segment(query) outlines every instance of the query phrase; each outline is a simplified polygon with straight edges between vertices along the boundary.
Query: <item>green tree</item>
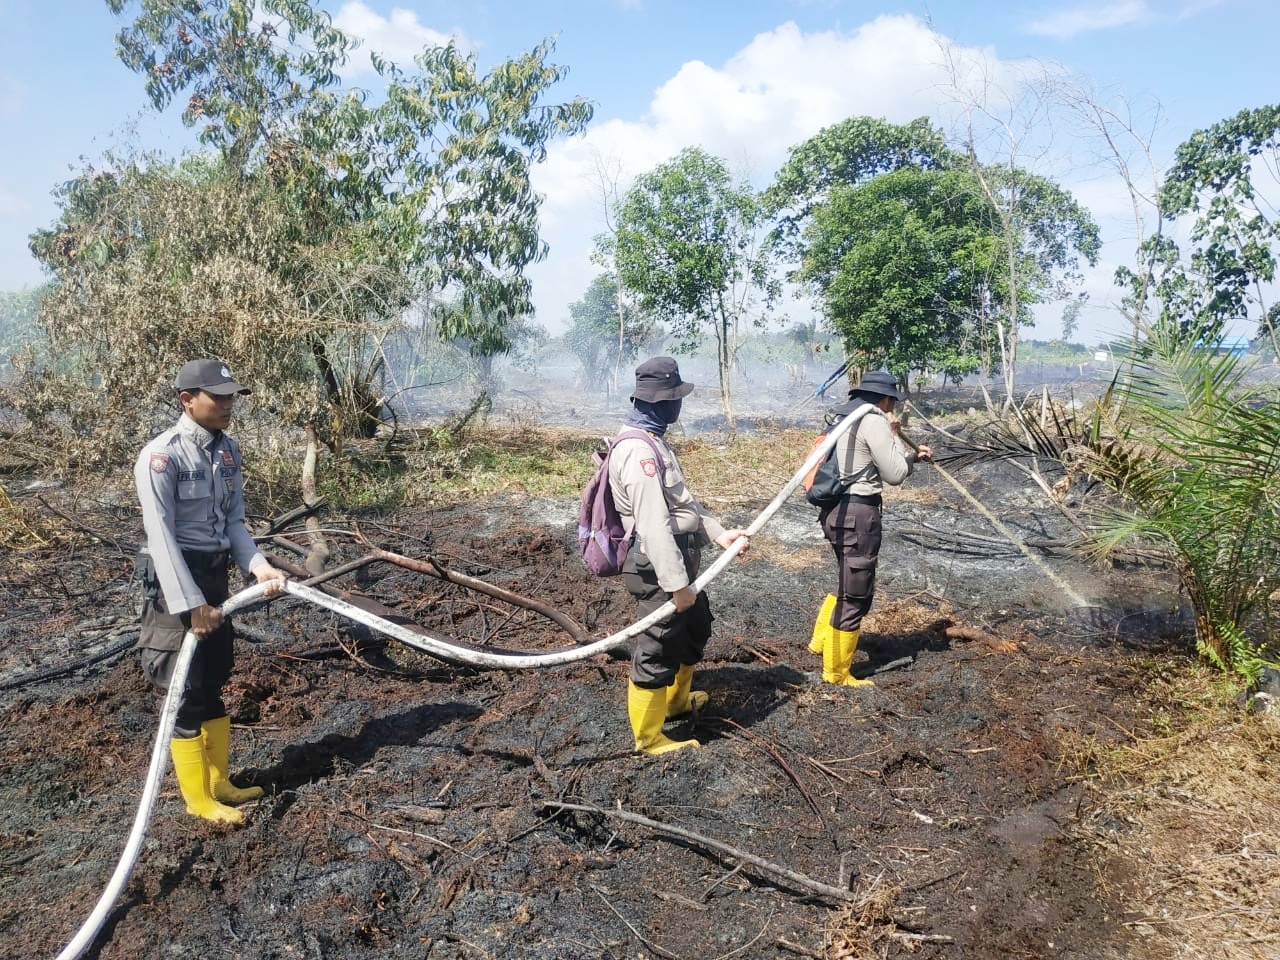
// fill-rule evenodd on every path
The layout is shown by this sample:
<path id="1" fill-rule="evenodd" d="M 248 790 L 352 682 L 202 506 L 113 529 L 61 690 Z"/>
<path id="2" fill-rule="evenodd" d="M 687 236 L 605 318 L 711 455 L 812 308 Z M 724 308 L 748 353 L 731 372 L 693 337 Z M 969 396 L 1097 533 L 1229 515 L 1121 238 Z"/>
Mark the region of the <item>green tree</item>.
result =
<path id="1" fill-rule="evenodd" d="M 636 359 L 642 347 L 653 341 L 659 328 L 648 316 L 625 304 L 619 304 L 617 283 L 610 274 L 599 274 L 591 282 L 581 300 L 568 305 L 572 324 L 564 335 L 565 344 L 582 365 L 584 389 L 609 391 L 613 383 L 613 372 L 622 365 Z"/>
<path id="2" fill-rule="evenodd" d="M 1064 308 L 1062 315 L 1062 342 L 1070 344 L 1079 328 L 1079 317 L 1082 304 L 1080 300 L 1069 300 Z"/>
<path id="3" fill-rule="evenodd" d="M 1118 279 L 1131 290 L 1139 290 L 1144 281 L 1153 286 L 1160 304 L 1155 322 L 1174 331 L 1178 337 L 1192 343 L 1217 342 L 1230 319 L 1254 320 L 1271 341 L 1273 351 L 1280 352 L 1274 328 L 1268 320 L 1267 288 L 1276 277 L 1276 244 L 1280 236 L 1280 221 L 1275 212 L 1276 187 L 1280 185 L 1280 104 L 1247 110 L 1195 133 L 1178 148 L 1160 193 L 1160 206 L 1167 220 L 1192 217 L 1189 257 L 1167 235 L 1154 238 L 1146 244 L 1150 274 L 1123 271 Z"/>
<path id="4" fill-rule="evenodd" d="M 868 117 L 854 117 L 827 128 L 794 149 L 765 196 L 768 209 L 778 218 L 770 241 L 798 264 L 791 276 L 817 295 L 834 327 L 844 336 L 846 351 L 864 362 L 892 362 L 904 374 L 910 365 L 926 363 L 954 375 L 973 368 L 976 357 L 986 362 L 999 345 L 1004 352 L 1006 378 L 1012 376 L 1018 326 L 1032 322 L 1031 306 L 1065 295 L 1082 258 L 1093 263 L 1098 251 L 1097 229 L 1085 210 L 1056 184 L 1013 167 L 977 165 L 971 151 L 955 151 L 924 118 L 901 127 Z"/>
<path id="5" fill-rule="evenodd" d="M 117 17 L 133 10 L 134 19 L 117 34 L 117 54 L 127 67 L 145 77 L 146 93 L 155 109 L 163 111 L 177 98 L 188 96 L 181 113 L 184 124 L 199 128 L 202 142 L 217 149 L 231 170 L 245 174 L 296 117 L 307 112 L 325 91 L 339 86 L 337 71 L 345 63 L 357 42 L 332 26 L 330 17 L 302 0 L 107 0 L 107 6 Z"/>
<path id="6" fill-rule="evenodd" d="M 580 131 L 591 118 L 591 104 L 580 98 L 552 106 L 540 102 L 567 69 L 546 63 L 554 45 L 549 40 L 481 76 L 474 56 L 464 56 L 451 44 L 422 51 L 410 72 L 374 54 L 371 61 L 386 86 L 384 99 L 370 107 L 362 90 L 339 90 L 336 72 L 355 45 L 305 0 L 263 0 L 258 16 L 248 0 L 110 0 L 114 10 L 138 6 L 138 18 L 117 37 L 125 64 L 146 75 L 148 92 L 156 108 L 163 108 L 178 91 L 191 93 L 182 117 L 220 150 L 231 171 L 263 167 L 292 195 L 302 229 L 332 225 L 336 214 L 370 226 L 377 242 L 403 260 L 430 293 L 465 308 L 448 311 L 450 322 L 494 324 L 532 311 L 524 268 L 547 254 L 536 227 L 539 199 L 529 184 L 529 167 L 544 159 L 548 140 Z M 452 332 L 478 339 L 496 334 L 459 328 Z"/>
<path id="7" fill-rule="evenodd" d="M 803 238 L 803 258 L 796 278 L 816 294 L 831 325 L 842 338 L 848 355 L 862 368 L 884 365 L 904 377 L 913 370 L 933 369 L 955 378 L 978 368 L 978 344 L 973 342 L 974 318 L 991 303 L 1008 299 L 998 270 L 999 234 L 991 228 L 994 216 L 975 181 L 964 171 L 906 167 L 874 177 L 859 185 L 833 187 L 822 204 L 813 207 Z"/>
<path id="8" fill-rule="evenodd" d="M 183 117 L 217 153 L 209 174 L 194 177 L 148 158 L 110 163 L 66 186 L 61 222 L 33 239 L 33 248 L 54 274 L 61 292 L 41 318 L 46 328 L 83 357 L 82 378 L 115 362 L 100 345 L 138 340 L 136 329 L 146 329 L 154 364 L 170 367 L 193 353 L 220 353 L 276 401 L 320 383 L 336 437 L 373 430 L 380 407 L 381 342 L 412 303 L 449 304 L 439 319 L 445 338 L 462 336 L 501 348 L 504 327 L 532 311 L 524 268 L 547 253 L 536 228 L 539 199 L 529 184 L 529 168 L 544 157 L 548 140 L 581 130 L 591 115 L 585 100 L 545 106 L 541 100 L 565 70 L 546 63 L 550 42 L 480 75 L 475 60 L 448 46 L 423 51 L 411 72 L 374 57 L 387 94 L 372 106 L 361 91 L 341 89 L 335 72 L 353 45 L 305 0 L 266 0 L 258 6 L 239 0 L 109 0 L 117 13 L 136 8 L 136 18 L 118 36 L 122 59 L 147 77 L 148 95 L 159 110 L 186 94 Z M 151 307 L 151 286 L 181 286 L 211 262 L 249 267 L 242 290 L 206 287 L 209 299 L 165 297 Z M 237 190 L 257 203 L 263 226 L 232 216 L 250 236 L 234 236 L 209 213 L 234 201 Z M 154 403 L 159 388 L 148 360 L 130 377 L 118 372 L 140 404 Z M 231 339 L 207 320 L 236 311 L 263 318 Z M 164 212 L 148 216 L 143 200 L 162 191 L 190 214 L 186 224 Z M 100 318 L 100 335 L 76 342 L 85 315 Z M 157 249 L 182 232 L 173 255 Z M 208 336 L 194 345 L 187 330 L 199 327 Z M 271 355 L 253 346 L 260 339 L 275 344 Z M 113 215 L 119 209 L 141 212 L 131 220 Z M 279 329 L 302 330 L 301 336 L 280 337 Z"/>
<path id="9" fill-rule="evenodd" d="M 733 427 L 731 372 L 746 324 L 764 325 L 763 310 L 776 299 L 779 290 L 770 277 L 770 259 L 757 240 L 764 213 L 758 197 L 748 185 L 734 183 L 724 162 L 697 148 L 688 148 L 672 160 L 639 177 L 625 196 L 616 217 L 616 235 L 603 241 L 617 243 L 613 253 L 623 285 L 639 294 L 642 308 L 664 321 L 677 340 L 677 351 L 692 352 L 709 329 L 714 336 L 722 403 L 728 424 Z"/>
<path id="10" fill-rule="evenodd" d="M 957 158 L 946 146 L 942 134 L 925 118 L 918 118 L 905 125 L 895 125 L 876 118 L 856 115 L 827 128 L 790 150 L 788 158 L 762 197 L 765 208 L 776 223 L 770 237 L 771 243 L 787 255 L 798 259 L 802 248 L 798 241 L 815 208 L 826 200 L 834 188 L 860 185 L 876 176 L 905 168 L 932 169 L 955 165 Z"/>

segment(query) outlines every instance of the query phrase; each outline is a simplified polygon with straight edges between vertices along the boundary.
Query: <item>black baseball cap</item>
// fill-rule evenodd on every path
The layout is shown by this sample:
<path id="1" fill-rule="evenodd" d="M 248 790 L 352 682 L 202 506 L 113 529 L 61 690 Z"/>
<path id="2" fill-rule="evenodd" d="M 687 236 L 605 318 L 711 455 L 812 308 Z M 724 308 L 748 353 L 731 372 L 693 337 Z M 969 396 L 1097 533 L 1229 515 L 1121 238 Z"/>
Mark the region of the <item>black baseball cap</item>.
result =
<path id="1" fill-rule="evenodd" d="M 252 392 L 236 381 L 225 363 L 216 359 L 196 359 L 188 362 L 182 366 L 175 379 L 175 388 L 179 391 L 203 390 L 214 395 L 247 394 Z"/>
<path id="2" fill-rule="evenodd" d="M 694 384 L 682 381 L 677 363 L 674 358 L 662 356 L 649 359 L 640 364 L 636 369 L 636 386 L 631 398 L 652 402 L 682 398 L 693 391 Z"/>

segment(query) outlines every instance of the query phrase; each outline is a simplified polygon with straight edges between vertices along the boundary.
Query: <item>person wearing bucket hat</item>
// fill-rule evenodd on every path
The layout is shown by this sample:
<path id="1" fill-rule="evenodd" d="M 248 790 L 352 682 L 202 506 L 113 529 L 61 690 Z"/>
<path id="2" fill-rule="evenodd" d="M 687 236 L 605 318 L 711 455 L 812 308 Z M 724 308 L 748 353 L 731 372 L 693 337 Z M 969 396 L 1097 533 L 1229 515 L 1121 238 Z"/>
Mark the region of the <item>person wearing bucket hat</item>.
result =
<path id="1" fill-rule="evenodd" d="M 679 400 L 693 391 L 694 384 L 682 381 L 676 360 L 670 357 L 660 356 L 645 361 L 636 368 L 636 382 L 631 399 L 652 403 Z"/>
<path id="2" fill-rule="evenodd" d="M 701 660 L 714 620 L 705 594 L 693 591 L 704 537 L 725 549 L 748 534 L 737 528 L 727 529 L 699 503 L 687 486 L 680 462 L 664 438 L 669 426 L 678 420 L 683 400 L 695 387 L 682 379 L 675 359 L 655 356 L 636 367 L 636 380 L 623 430 L 634 434 L 616 442 L 610 460 L 609 485 L 618 513 L 636 539 L 622 570 L 623 583 L 636 600 L 639 619 L 672 600 L 676 612 L 636 637 L 628 686 L 628 714 L 637 752 L 654 755 L 700 745 L 696 739 L 672 740 L 661 731 L 666 720 L 687 716 L 708 703 L 708 694 L 692 689 L 694 666 Z M 633 433 L 638 429 L 648 433 L 654 445 Z"/>
<path id="3" fill-rule="evenodd" d="M 851 480 L 845 494 L 836 505 L 822 509 L 818 519 L 837 559 L 838 584 L 836 592 L 827 595 L 819 610 L 808 649 L 823 656 L 823 682 L 845 686 L 871 685 L 871 680 L 852 677 L 850 670 L 859 640 L 861 622 L 872 606 L 881 537 L 881 512 L 883 484 L 900 485 L 912 472 L 916 462 L 931 460 L 931 448 L 922 445 L 910 451 L 900 435 L 900 423 L 894 411 L 897 402 L 906 398 L 895 377 L 885 370 L 868 371 L 849 395 L 848 402 L 831 410 L 828 418 L 842 419 L 863 405 L 873 408 L 837 442 L 834 453 L 843 479 Z"/>
<path id="4" fill-rule="evenodd" d="M 219 359 L 200 359 L 184 364 L 173 382 L 182 411 L 177 423 L 147 444 L 133 467 L 146 535 L 146 547 L 140 552 L 137 577 L 143 583 L 144 601 L 139 641 L 143 670 L 156 688 L 167 689 L 184 633 L 190 628 L 199 638 L 179 704 L 170 749 L 181 792 L 189 813 L 214 822 L 239 823 L 244 817 L 233 805 L 262 796 L 261 787 L 238 788 L 228 779 L 230 720 L 221 695 L 233 665 L 233 626 L 217 608 L 229 596 L 228 571 L 230 561 L 268 587 L 266 596 L 282 593 L 285 576 L 259 552 L 246 526 L 240 447 L 227 433 L 235 397 L 248 391 Z"/>

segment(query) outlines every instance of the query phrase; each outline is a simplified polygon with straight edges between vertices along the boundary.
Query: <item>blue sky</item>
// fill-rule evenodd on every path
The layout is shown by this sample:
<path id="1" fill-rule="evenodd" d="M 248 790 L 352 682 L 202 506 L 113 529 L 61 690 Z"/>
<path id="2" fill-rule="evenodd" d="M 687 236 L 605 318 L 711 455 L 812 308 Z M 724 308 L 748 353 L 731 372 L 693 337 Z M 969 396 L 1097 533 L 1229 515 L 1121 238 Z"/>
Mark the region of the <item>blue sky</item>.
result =
<path id="1" fill-rule="evenodd" d="M 943 49 L 962 65 L 977 65 L 999 91 L 1016 90 L 1029 65 L 1092 88 L 1101 101 L 1133 112 L 1160 168 L 1187 135 L 1239 111 L 1280 100 L 1280 73 L 1274 66 L 1275 37 L 1280 36 L 1280 7 L 1271 0 L 1106 0 L 1102 2 L 978 3 L 944 0 L 868 3 L 837 0 L 682 0 L 526 0 L 520 1 L 320 0 L 339 25 L 365 44 L 346 72 L 349 83 L 371 84 L 366 57 L 371 47 L 404 64 L 424 44 L 452 37 L 487 65 L 528 50 L 549 34 L 559 35 L 553 60 L 571 69 L 559 92 L 596 101 L 595 119 L 584 137 L 555 147 L 534 181 L 545 197 L 542 232 L 552 248 L 547 260 L 531 269 L 539 321 L 556 333 L 596 271 L 587 259 L 591 236 L 603 229 L 599 170 L 618 186 L 689 145 L 701 145 L 760 186 L 767 182 L 795 144 L 847 116 L 865 113 L 901 123 L 925 114 L 949 132 L 963 125 L 962 103 L 975 103 L 974 84 L 944 67 Z M 131 134 L 137 143 L 173 155 L 192 141 L 175 119 L 149 115 L 141 81 L 114 58 L 114 35 L 120 24 L 101 0 L 0 0 L 0 291 L 35 285 L 44 278 L 25 247 L 28 234 L 56 220 L 55 186 Z M 1129 262 L 1138 229 L 1126 195 L 1089 133 L 1055 112 L 1028 119 L 1025 105 L 1012 111 L 997 98 L 988 112 L 1020 124 L 1019 156 L 1031 170 L 1057 178 L 1094 212 L 1104 232 L 1103 262 L 1085 278 L 1090 297 L 1078 337 L 1089 343 L 1124 329 L 1110 280 L 1116 264 Z M 1056 312 L 1046 311 L 1032 336 L 1050 338 L 1061 332 Z M 790 305 L 791 316 L 805 315 L 805 307 Z"/>

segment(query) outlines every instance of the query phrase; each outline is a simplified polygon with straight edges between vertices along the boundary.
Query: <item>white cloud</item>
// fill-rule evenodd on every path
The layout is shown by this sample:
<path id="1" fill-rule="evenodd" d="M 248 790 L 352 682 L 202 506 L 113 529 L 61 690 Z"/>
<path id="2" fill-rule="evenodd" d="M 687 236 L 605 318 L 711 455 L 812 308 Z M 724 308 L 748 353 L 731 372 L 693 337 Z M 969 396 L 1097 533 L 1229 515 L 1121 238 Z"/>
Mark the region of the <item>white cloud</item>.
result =
<path id="1" fill-rule="evenodd" d="M 614 118 L 596 122 L 584 136 L 551 145 L 546 162 L 533 170 L 534 186 L 546 198 L 541 211 L 542 234 L 552 248 L 547 260 L 529 269 L 540 323 L 557 333 L 567 321 L 567 305 L 579 298 L 599 268 L 589 262 L 592 236 L 605 230 L 598 188 L 591 183 L 596 157 L 620 158 L 622 191 L 634 177 L 695 144 L 726 160 L 732 169 L 750 177 L 758 187 L 767 184 L 785 160 L 789 150 L 828 126 L 855 115 L 880 116 L 893 123 L 905 123 L 920 116 L 945 117 L 955 108 L 937 37 L 928 26 L 913 16 L 882 16 L 851 32 L 804 33 L 792 22 L 760 34 L 719 68 L 699 61 L 688 62 L 656 90 L 644 117 L 635 120 Z M 986 64 L 985 78 L 998 80 L 1005 67 L 988 51 L 969 48 L 957 51 L 966 61 Z"/>
<path id="2" fill-rule="evenodd" d="M 408 66 L 424 47 L 445 45 L 452 40 L 462 49 L 470 49 L 470 43 L 458 28 L 446 33 L 421 24 L 414 11 L 393 7 L 389 17 L 384 17 L 359 0 L 351 0 L 343 4 L 333 19 L 334 27 L 363 42 L 343 71 L 346 79 L 373 71 L 367 54 L 372 50 L 401 66 Z"/>
<path id="3" fill-rule="evenodd" d="M 1149 19 L 1151 12 L 1145 0 L 1125 0 L 1125 2 L 1074 7 L 1062 10 L 1029 24 L 1026 29 L 1030 33 L 1062 40 L 1069 40 L 1080 34 L 1119 27 Z"/>
<path id="4" fill-rule="evenodd" d="M 858 112 L 901 123 L 933 110 L 937 101 L 936 88 L 942 77 L 938 47 L 931 29 L 912 17 L 886 15 L 849 34 L 830 32 L 804 34 L 793 22 L 759 35 L 718 70 L 697 62 L 687 64 L 654 95 L 646 125 L 682 146 L 697 143 L 726 156 L 745 152 L 768 173 L 785 159 L 787 149 L 827 126 Z"/>
<path id="5" fill-rule="evenodd" d="M 1065 8 L 1026 25 L 1027 32 L 1060 40 L 1069 40 L 1080 34 L 1122 27 L 1138 23 L 1179 22 L 1196 17 L 1223 5 L 1228 0 L 1121 0 L 1121 2 L 1097 3 Z"/>
<path id="6" fill-rule="evenodd" d="M 584 136 L 551 145 L 546 162 L 533 169 L 534 187 L 546 197 L 541 211 L 542 235 L 551 247 L 547 260 L 528 269 L 539 322 L 554 334 L 568 326 L 568 304 L 579 299 L 600 268 L 589 261 L 592 237 L 606 229 L 595 168 L 601 160 L 614 165 L 623 192 L 634 177 L 695 144 L 727 160 L 734 171 L 744 171 L 758 188 L 768 184 L 790 150 L 826 127 L 852 116 L 871 115 L 901 124 L 925 115 L 943 131 L 958 125 L 959 100 L 988 106 L 996 118 L 1026 107 L 1016 102 L 1022 84 L 1035 84 L 1043 65 L 1000 59 L 991 48 L 948 46 L 954 73 L 944 65 L 943 47 L 950 43 L 913 16 L 885 16 L 849 32 L 804 33 L 790 22 L 758 36 L 720 66 L 697 61 L 686 63 L 656 90 L 643 117 L 599 118 Z M 1080 318 L 1080 337 L 1089 343 L 1124 333 L 1127 327 L 1113 279 L 1117 265 L 1131 263 L 1136 228 L 1127 191 L 1117 174 L 1090 152 L 1085 136 L 1054 141 L 1051 122 L 1037 113 L 1038 124 L 1023 129 L 1019 158 L 1032 172 L 1055 178 L 1094 214 L 1106 242 L 1098 266 L 1082 270 L 1089 301 Z M 1032 336 L 1047 339 L 1061 335 L 1061 305 L 1048 305 Z M 808 305 L 788 300 L 781 308 L 794 318 L 808 313 Z"/>

